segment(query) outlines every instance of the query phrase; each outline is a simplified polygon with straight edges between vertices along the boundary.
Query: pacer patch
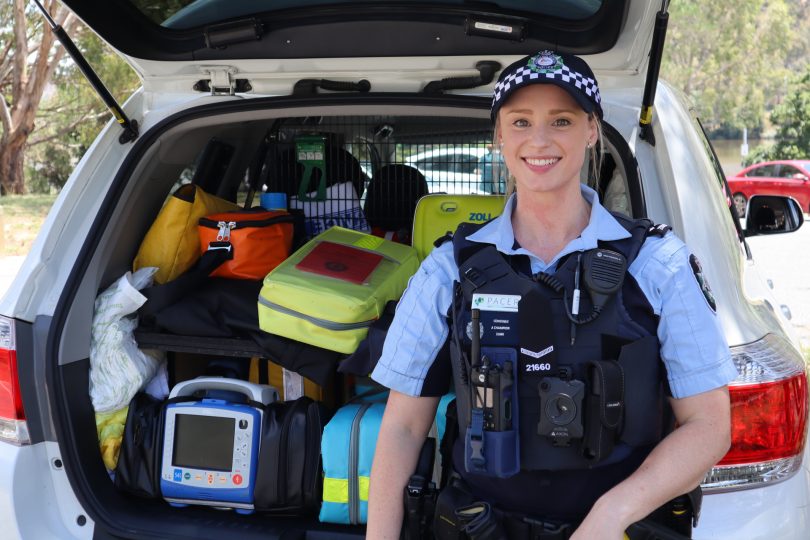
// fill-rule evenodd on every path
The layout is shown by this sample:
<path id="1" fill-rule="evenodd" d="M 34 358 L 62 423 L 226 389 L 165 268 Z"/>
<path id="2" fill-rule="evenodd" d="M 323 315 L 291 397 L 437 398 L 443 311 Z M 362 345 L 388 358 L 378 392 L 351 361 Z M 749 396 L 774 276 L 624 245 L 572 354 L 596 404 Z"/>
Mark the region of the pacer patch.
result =
<path id="1" fill-rule="evenodd" d="M 695 254 L 691 254 L 689 259 L 690 265 L 697 281 L 704 296 L 713 312 L 716 312 L 716 302 L 706 277 L 703 271 L 702 266 Z"/>

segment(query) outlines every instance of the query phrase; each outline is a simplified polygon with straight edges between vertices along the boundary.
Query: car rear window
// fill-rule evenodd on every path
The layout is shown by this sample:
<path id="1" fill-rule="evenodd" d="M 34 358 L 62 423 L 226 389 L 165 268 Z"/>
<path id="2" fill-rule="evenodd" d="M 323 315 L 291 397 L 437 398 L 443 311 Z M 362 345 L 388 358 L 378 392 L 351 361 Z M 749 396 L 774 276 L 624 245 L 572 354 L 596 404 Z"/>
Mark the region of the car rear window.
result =
<path id="1" fill-rule="evenodd" d="M 160 1 L 142 0 L 132 0 L 133 4 L 154 22 L 170 28 L 186 28 L 219 22 L 237 17 L 242 17 L 261 12 L 340 5 L 350 10 L 353 5 L 369 4 L 365 2 L 347 2 L 339 0 L 282 0 L 270 2 L 256 2 L 252 0 L 164 0 Z M 503 0 L 486 3 L 487 9 L 498 12 L 539 16 L 548 16 L 573 21 L 586 19 L 597 13 L 603 4 L 603 0 Z M 441 2 L 433 2 L 437 5 L 452 6 L 468 5 L 462 0 Z M 425 1 L 413 0 L 389 0 L 388 3 L 405 4 L 410 3 L 424 5 Z"/>

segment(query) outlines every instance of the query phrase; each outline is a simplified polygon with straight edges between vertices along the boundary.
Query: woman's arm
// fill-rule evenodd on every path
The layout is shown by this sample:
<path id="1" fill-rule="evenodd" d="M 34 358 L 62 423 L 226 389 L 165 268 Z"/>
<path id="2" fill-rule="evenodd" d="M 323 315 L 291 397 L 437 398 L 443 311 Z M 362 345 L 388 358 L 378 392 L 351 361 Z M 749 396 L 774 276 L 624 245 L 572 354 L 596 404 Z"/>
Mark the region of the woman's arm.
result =
<path id="1" fill-rule="evenodd" d="M 695 488 L 701 482 L 707 471 L 724 456 L 730 445 L 730 406 L 727 386 L 680 399 L 670 400 L 679 427 L 658 444 L 639 468 L 628 478 L 600 497 L 572 538 L 576 540 L 599 538 L 620 540 L 624 531 L 631 524 L 642 519 L 670 500 Z"/>
<path id="2" fill-rule="evenodd" d="M 437 397 L 413 397 L 391 390 L 378 436 L 371 474 L 369 490 L 367 538 L 372 540 L 399 539 L 403 518 L 404 490 L 408 480 L 415 470 L 419 454 L 433 421 L 439 400 Z"/>

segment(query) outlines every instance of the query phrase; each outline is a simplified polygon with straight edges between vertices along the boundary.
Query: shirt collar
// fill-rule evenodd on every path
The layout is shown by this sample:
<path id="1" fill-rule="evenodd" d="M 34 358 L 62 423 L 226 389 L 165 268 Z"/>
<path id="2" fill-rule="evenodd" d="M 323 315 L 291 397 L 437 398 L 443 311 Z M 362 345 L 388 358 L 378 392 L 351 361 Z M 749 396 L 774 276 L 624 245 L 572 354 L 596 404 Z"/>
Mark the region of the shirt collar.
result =
<path id="1" fill-rule="evenodd" d="M 551 261 L 546 262 L 550 265 L 563 256 L 573 252 L 590 250 L 598 247 L 598 241 L 612 241 L 627 238 L 632 235 L 600 204 L 596 191 L 584 184 L 580 184 L 582 195 L 591 206 L 591 210 L 588 224 L 578 237 L 573 240 Z M 511 217 L 516 201 L 516 194 L 512 194 L 506 202 L 502 215 L 482 227 L 466 239 L 475 242 L 493 244 L 497 250 L 507 255 L 518 254 L 536 256 L 522 247 L 515 248 L 515 240 Z M 510 219 L 504 219 L 508 215 Z"/>

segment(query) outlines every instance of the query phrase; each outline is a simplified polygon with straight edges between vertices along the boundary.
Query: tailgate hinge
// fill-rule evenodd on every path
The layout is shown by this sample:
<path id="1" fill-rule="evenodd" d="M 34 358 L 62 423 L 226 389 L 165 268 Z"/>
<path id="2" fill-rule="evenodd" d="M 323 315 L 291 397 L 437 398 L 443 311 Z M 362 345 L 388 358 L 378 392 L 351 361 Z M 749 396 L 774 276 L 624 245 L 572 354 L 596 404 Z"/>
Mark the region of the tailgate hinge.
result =
<path id="1" fill-rule="evenodd" d="M 210 91 L 211 95 L 231 95 L 251 91 L 252 87 L 247 79 L 239 79 L 235 78 L 236 68 L 229 66 L 206 66 L 201 69 L 210 78 L 200 80 L 196 82 L 193 88 L 196 91 L 201 91 L 205 92 Z"/>

